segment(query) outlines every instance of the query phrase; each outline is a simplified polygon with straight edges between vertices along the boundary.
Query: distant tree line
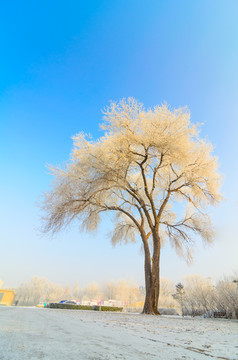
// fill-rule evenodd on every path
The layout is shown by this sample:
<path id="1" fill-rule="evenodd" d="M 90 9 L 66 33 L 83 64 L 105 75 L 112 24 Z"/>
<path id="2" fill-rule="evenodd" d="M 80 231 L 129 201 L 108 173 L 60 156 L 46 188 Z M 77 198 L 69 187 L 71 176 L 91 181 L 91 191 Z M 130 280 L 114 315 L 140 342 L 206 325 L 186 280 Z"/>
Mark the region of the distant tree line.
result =
<path id="1" fill-rule="evenodd" d="M 233 276 L 225 278 L 219 281 L 214 285 L 210 278 L 205 278 L 198 275 L 191 275 L 186 277 L 182 282 L 175 285 L 166 278 L 161 278 L 161 286 L 159 308 L 174 309 L 183 315 L 198 316 L 204 315 L 209 316 L 213 316 L 215 311 L 226 317 L 234 317 L 238 318 L 238 277 L 236 273 Z M 16 295 L 16 301 L 18 305 L 27 306 L 32 306 L 46 302 L 56 302 L 73 299 L 83 301 L 89 301 L 93 300 L 100 301 L 116 300 L 122 302 L 123 306 L 132 309 L 142 310 L 145 296 L 145 288 L 140 286 L 136 282 L 122 279 L 116 282 L 112 281 L 99 285 L 95 282 L 91 282 L 83 288 L 80 288 L 77 283 L 72 287 L 68 285 L 64 286 L 50 282 L 47 278 L 34 277 L 29 282 L 21 284 L 18 288 L 15 289 Z"/>
<path id="2" fill-rule="evenodd" d="M 222 316 L 227 318 L 232 317 L 238 318 L 238 284 L 237 280 L 238 276 L 236 275 L 220 280 L 215 286 L 212 282 L 210 278 L 206 278 L 196 275 L 188 276 L 185 281 L 184 285 L 179 282 L 175 287 L 175 292 L 173 295 L 174 298 L 180 305 L 181 314 L 193 316 L 205 315 L 209 317 L 218 314 L 218 316 Z"/>
<path id="3" fill-rule="evenodd" d="M 109 282 L 99 286 L 97 283 L 93 282 L 80 289 L 77 283 L 72 287 L 68 285 L 64 286 L 50 282 L 47 278 L 34 277 L 28 283 L 23 283 L 15 289 L 16 295 L 16 301 L 18 305 L 27 306 L 32 306 L 46 302 L 58 302 L 62 300 L 68 300 L 73 299 L 83 301 L 97 300 L 97 301 L 113 299 L 122 301 L 126 305 L 134 305 L 138 301 L 143 301 L 144 297 L 144 291 L 133 281 L 120 280 L 116 282 Z"/>

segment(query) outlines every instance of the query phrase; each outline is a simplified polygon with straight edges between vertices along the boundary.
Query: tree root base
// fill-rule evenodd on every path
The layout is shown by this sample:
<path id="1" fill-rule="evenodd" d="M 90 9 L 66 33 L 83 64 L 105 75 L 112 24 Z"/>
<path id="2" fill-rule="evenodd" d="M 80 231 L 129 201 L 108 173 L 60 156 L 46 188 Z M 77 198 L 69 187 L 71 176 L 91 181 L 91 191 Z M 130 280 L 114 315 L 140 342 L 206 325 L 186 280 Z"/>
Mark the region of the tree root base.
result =
<path id="1" fill-rule="evenodd" d="M 161 315 L 159 311 L 147 310 L 143 310 L 141 314 L 151 315 L 155 315 L 160 316 Z"/>

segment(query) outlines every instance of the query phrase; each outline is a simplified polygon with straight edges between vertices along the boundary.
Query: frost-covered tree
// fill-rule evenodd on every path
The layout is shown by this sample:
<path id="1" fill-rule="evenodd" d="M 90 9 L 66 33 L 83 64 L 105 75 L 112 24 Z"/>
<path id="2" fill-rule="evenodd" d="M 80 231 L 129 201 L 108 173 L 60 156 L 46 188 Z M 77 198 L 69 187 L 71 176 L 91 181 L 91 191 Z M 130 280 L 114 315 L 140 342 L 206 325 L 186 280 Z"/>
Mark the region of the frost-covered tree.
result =
<path id="1" fill-rule="evenodd" d="M 92 282 L 86 286 L 82 291 L 84 295 L 84 297 L 88 299 L 89 300 L 91 300 L 97 298 L 99 294 L 99 288 L 96 282 Z"/>
<path id="2" fill-rule="evenodd" d="M 231 314 L 238 319 L 238 289 L 237 274 L 234 281 L 234 277 L 226 278 L 221 281 L 219 281 L 216 287 L 216 296 L 215 300 L 216 302 L 216 306 L 218 310 L 226 313 L 226 314 L 228 318 Z"/>
<path id="3" fill-rule="evenodd" d="M 184 285 L 183 285 L 180 283 L 179 283 L 175 285 L 176 291 L 175 295 L 174 293 L 173 295 L 174 299 L 176 299 L 180 305 L 181 311 L 182 316 L 184 316 L 184 302 L 186 294 L 185 293 Z"/>
<path id="4" fill-rule="evenodd" d="M 111 282 L 106 283 L 103 287 L 103 295 L 105 299 L 105 300 L 114 299 L 116 298 L 116 285 L 115 283 L 111 281 Z"/>
<path id="5" fill-rule="evenodd" d="M 185 294 L 184 305 L 187 312 L 193 316 L 200 314 L 205 314 L 206 312 L 208 316 L 210 311 L 215 309 L 215 302 L 216 292 L 214 287 L 210 278 L 205 278 L 199 275 L 191 275 L 186 277 L 185 288 Z"/>
<path id="6" fill-rule="evenodd" d="M 114 214 L 115 226 L 111 237 L 112 243 L 135 241 L 140 238 L 143 244 L 145 263 L 145 280 L 146 294 L 143 312 L 149 314 L 158 314 L 158 303 L 160 284 L 160 253 L 162 244 L 168 239 L 180 255 L 190 256 L 190 247 L 193 242 L 192 232 L 198 234 L 209 243 L 213 236 L 209 218 L 203 211 L 207 205 L 216 204 L 221 198 L 219 192 L 220 177 L 217 171 L 217 160 L 212 154 L 213 147 L 206 141 L 199 138 L 198 127 L 190 123 L 190 115 L 187 108 L 170 109 L 167 105 L 158 106 L 147 110 L 132 97 L 117 103 L 113 102 L 104 110 L 104 122 L 102 126 L 105 135 L 95 142 L 81 133 L 74 137 L 74 149 L 70 161 L 62 168 L 51 168 L 55 178 L 52 190 L 45 194 L 42 207 L 46 213 L 44 230 L 55 232 L 65 227 L 74 220 L 79 221 L 83 229 L 96 230 L 101 217 L 107 212 Z"/>
<path id="7" fill-rule="evenodd" d="M 132 306 L 137 300 L 139 296 L 139 288 L 137 284 L 133 281 L 129 281 L 121 279 L 117 282 L 116 291 L 116 299 L 119 300 L 126 302 L 128 306 Z"/>
<path id="8" fill-rule="evenodd" d="M 41 302 L 56 302 L 61 300 L 64 298 L 65 292 L 64 288 L 60 285 L 49 282 L 46 278 L 34 277 L 29 282 L 21 284 L 20 286 L 15 289 L 16 295 L 16 300 L 19 305 L 23 305 L 27 306 L 32 305 L 36 305 Z"/>
<path id="9" fill-rule="evenodd" d="M 166 278 L 165 277 L 161 277 L 160 280 L 160 298 L 159 296 L 160 302 L 160 307 L 163 308 L 175 308 L 176 306 L 176 302 L 173 296 L 174 290 L 174 286 L 172 282 Z"/>

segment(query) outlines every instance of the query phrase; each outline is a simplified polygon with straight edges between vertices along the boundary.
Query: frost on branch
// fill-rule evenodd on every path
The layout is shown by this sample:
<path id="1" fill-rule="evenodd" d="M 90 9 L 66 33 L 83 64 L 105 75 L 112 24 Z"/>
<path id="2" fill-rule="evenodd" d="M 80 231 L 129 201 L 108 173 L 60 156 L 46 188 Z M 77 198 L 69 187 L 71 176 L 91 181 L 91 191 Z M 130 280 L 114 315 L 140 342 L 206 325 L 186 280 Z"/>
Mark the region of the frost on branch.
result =
<path id="1" fill-rule="evenodd" d="M 105 132 L 103 137 L 94 142 L 82 133 L 74 137 L 74 147 L 71 159 L 64 169 L 56 168 L 51 169 L 55 178 L 52 191 L 45 195 L 44 206 L 47 214 L 46 219 L 46 230 L 58 231 L 75 219 L 79 220 L 85 230 L 95 230 L 103 212 L 108 211 L 120 211 L 130 223 L 117 223 L 113 237 L 114 244 L 117 238 L 123 238 L 125 233 L 130 237 L 130 227 L 139 229 L 142 224 L 148 233 L 153 225 L 157 222 L 166 228 L 167 237 L 175 243 L 188 243 L 190 238 L 189 234 L 190 230 L 200 233 L 206 240 L 211 241 L 211 235 L 204 223 L 208 224 L 207 216 L 203 217 L 200 211 L 208 205 L 217 203 L 220 199 L 219 189 L 220 177 L 217 173 L 217 160 L 212 154 L 212 145 L 198 138 L 198 126 L 191 125 L 189 111 L 185 108 L 170 110 L 167 105 L 157 106 L 153 109 L 145 110 L 142 104 L 137 103 L 135 99 L 127 99 L 110 105 L 104 112 L 104 122 L 102 126 Z M 178 214 L 168 205 L 176 201 L 185 203 L 189 209 L 189 216 L 178 220 Z"/>

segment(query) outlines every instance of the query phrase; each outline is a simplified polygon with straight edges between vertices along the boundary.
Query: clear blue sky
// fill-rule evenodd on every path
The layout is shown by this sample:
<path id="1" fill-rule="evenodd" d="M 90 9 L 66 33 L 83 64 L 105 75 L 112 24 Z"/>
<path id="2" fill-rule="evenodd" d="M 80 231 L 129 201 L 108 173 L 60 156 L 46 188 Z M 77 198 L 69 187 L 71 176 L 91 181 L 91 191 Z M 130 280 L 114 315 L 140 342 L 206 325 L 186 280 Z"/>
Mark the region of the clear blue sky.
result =
<path id="1" fill-rule="evenodd" d="M 104 222 L 95 236 L 80 233 L 76 225 L 66 233 L 62 233 L 53 238 L 40 236 L 38 230 L 40 223 L 36 203 L 41 193 L 49 189 L 51 178 L 47 172 L 46 164 L 61 164 L 68 159 L 72 148 L 72 136 L 81 131 L 92 134 L 95 139 L 102 135 L 98 127 L 102 117 L 101 110 L 109 101 L 132 96 L 149 107 L 165 101 L 173 107 L 186 105 L 190 108 L 193 122 L 204 122 L 201 135 L 208 138 L 215 146 L 215 153 L 219 157 L 220 171 L 224 175 L 223 194 L 226 199 L 220 207 L 211 212 L 217 231 L 216 241 L 212 247 L 205 248 L 199 243 L 193 265 L 189 266 L 167 246 L 163 250 L 161 268 L 162 275 L 179 282 L 187 273 L 196 273 L 216 279 L 238 269 L 237 217 L 238 213 L 238 139 L 238 2 L 228 0 L 160 1 L 133 0 L 95 1 L 47 1 L 35 2 L 27 0 L 23 2 L 14 1 L 2 3 L 0 15 L 0 75 L 0 134 L 1 178 L 0 277 L 8 287 L 14 286 L 36 275 L 64 284 L 77 282 L 82 286 L 93 280 L 98 282 L 122 278 L 133 278 L 143 286 L 143 257 L 140 251 L 140 244 L 112 247 L 107 236 L 109 229 L 108 221 Z"/>

